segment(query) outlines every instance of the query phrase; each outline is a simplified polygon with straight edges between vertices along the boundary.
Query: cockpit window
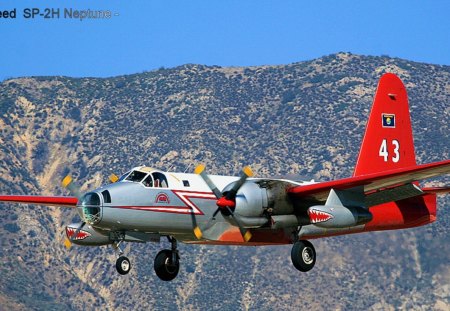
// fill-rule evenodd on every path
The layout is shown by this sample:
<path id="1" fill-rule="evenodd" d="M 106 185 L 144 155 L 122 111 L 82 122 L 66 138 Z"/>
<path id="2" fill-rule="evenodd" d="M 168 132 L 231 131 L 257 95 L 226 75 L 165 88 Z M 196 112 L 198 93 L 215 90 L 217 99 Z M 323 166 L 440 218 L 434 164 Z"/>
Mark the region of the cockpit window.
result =
<path id="1" fill-rule="evenodd" d="M 134 182 L 138 182 L 142 181 L 142 179 L 148 174 L 143 172 L 137 171 L 133 171 L 125 180 Z"/>
<path id="2" fill-rule="evenodd" d="M 154 187 L 158 187 L 167 188 L 168 186 L 167 178 L 166 178 L 164 174 L 157 172 L 152 173 L 152 174 L 154 181 Z"/>
<path id="3" fill-rule="evenodd" d="M 118 180 L 118 182 L 123 181 L 128 175 L 131 171 L 127 171 L 126 173 L 121 176 L 120 177 Z"/>
<path id="4" fill-rule="evenodd" d="M 148 175 L 147 178 L 144 179 L 143 183 L 145 187 L 153 187 L 153 180 L 151 175 Z"/>

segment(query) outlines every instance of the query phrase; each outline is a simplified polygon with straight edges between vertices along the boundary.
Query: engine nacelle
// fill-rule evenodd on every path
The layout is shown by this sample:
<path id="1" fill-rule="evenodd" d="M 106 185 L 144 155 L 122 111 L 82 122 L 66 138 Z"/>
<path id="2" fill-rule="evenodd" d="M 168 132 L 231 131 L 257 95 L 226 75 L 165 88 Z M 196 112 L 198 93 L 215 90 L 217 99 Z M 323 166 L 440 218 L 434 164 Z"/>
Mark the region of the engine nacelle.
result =
<path id="1" fill-rule="evenodd" d="M 66 226 L 66 234 L 68 239 L 75 244 L 79 245 L 88 246 L 98 246 L 111 244 L 114 242 L 110 238 L 109 232 L 104 232 L 104 235 L 102 232 L 95 229 L 90 225 L 86 224 L 77 234 L 76 237 L 71 238 L 76 232 L 80 225 L 80 223 L 77 223 Z"/>
<path id="2" fill-rule="evenodd" d="M 340 205 L 317 205 L 309 208 L 308 213 L 311 223 L 319 227 L 328 228 L 344 228 L 351 227 L 359 225 L 364 224 L 372 220 L 373 216 L 368 210 L 361 207 L 348 207 Z"/>
<path id="3" fill-rule="evenodd" d="M 267 205 L 267 196 L 266 189 L 262 188 L 257 184 L 253 182 L 247 180 L 242 186 L 239 190 L 236 196 L 236 205 L 235 212 L 241 216 L 248 217 L 258 217 L 263 215 L 264 209 Z M 233 182 L 223 190 L 225 192 L 233 186 Z"/>

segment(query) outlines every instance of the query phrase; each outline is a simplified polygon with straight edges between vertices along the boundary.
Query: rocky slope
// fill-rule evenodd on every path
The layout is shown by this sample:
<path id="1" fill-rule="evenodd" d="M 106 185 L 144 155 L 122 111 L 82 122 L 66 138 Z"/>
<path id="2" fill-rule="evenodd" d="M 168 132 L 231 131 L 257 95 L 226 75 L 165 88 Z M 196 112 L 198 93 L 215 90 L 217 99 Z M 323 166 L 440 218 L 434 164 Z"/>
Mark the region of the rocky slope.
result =
<path id="1" fill-rule="evenodd" d="M 378 78 L 385 72 L 395 72 L 401 77 L 408 88 L 418 163 L 449 159 L 450 143 L 450 67 L 418 63 L 385 57 L 369 57 L 341 53 L 310 61 L 281 66 L 241 67 L 211 67 L 191 65 L 105 79 L 92 78 L 34 77 L 7 80 L 0 83 L 0 192 L 6 194 L 64 194 L 58 182 L 69 170 L 86 190 L 104 183 L 111 172 L 119 173 L 141 164 L 177 171 L 192 170 L 196 163 L 204 162 L 212 174 L 235 174 L 243 165 L 250 164 L 258 176 L 295 174 L 321 180 L 351 176 Z M 182 265 L 179 277 L 172 283 L 161 282 L 153 273 L 153 258 L 164 245 L 127 245 L 127 253 L 134 265 L 132 272 L 123 278 L 114 269 L 115 254 L 109 247 L 87 248 L 75 247 L 68 251 L 62 246 L 63 226 L 77 217 L 73 211 L 59 208 L 0 204 L 0 305 L 9 310 L 47 309 L 51 310 L 130 309 L 306 309 L 450 309 L 450 216 L 449 199 L 440 199 L 439 220 L 430 226 L 408 230 L 338 237 L 315 241 L 318 259 L 315 269 L 307 274 L 299 274 L 290 264 L 290 247 L 221 247 L 181 245 Z M 444 177 L 432 184 L 450 183 L 449 177 Z"/>

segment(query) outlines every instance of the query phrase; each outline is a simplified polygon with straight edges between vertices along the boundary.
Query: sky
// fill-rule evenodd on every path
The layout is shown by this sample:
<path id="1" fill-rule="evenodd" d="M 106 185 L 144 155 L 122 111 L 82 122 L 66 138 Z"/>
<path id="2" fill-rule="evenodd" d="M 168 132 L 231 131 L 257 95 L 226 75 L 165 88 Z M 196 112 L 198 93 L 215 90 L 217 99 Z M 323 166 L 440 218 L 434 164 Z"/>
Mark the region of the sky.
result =
<path id="1" fill-rule="evenodd" d="M 142 72 L 164 67 L 168 68 L 190 63 L 225 66 L 242 66 L 286 64 L 312 59 L 339 52 L 367 55 L 386 55 L 421 62 L 450 66 L 450 0 L 396 0 L 352 1 L 344 0 L 286 1 L 204 0 L 165 1 L 145 0 L 80 0 L 76 1 L 60 0 L 0 0 L 0 81 L 11 77 L 61 75 L 79 77 L 105 77 Z M 102 19 L 87 19 L 65 18 L 64 9 L 75 11 L 90 10 L 110 11 L 113 17 Z M 41 16 L 25 18 L 23 10 L 37 8 L 45 14 L 45 8 L 60 9 L 60 17 L 45 19 Z M 16 9 L 16 18 L 5 18 L 4 12 Z"/>

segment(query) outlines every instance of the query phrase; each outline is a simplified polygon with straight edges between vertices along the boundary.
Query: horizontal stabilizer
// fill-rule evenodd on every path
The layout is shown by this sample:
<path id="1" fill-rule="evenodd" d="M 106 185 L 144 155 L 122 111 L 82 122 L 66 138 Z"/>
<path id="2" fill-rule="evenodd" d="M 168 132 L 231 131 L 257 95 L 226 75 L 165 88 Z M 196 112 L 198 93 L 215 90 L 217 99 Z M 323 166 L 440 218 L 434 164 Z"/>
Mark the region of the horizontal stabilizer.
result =
<path id="1" fill-rule="evenodd" d="M 444 187 L 426 187 L 422 189 L 423 192 L 428 193 L 432 193 L 436 194 L 441 195 L 448 193 L 450 193 L 450 186 L 446 186 Z"/>

